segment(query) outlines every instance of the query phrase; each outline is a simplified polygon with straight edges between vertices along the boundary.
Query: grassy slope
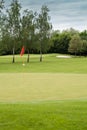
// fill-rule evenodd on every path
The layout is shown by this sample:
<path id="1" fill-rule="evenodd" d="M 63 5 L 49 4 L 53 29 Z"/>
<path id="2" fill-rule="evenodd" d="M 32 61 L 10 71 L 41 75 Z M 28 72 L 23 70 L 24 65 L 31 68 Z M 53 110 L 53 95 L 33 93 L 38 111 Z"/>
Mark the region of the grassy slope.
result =
<path id="1" fill-rule="evenodd" d="M 23 67 L 21 62 L 26 60 L 26 56 L 21 59 L 18 56 L 16 59 L 17 62 L 14 64 L 11 63 L 11 57 L 0 57 L 0 72 L 2 72 L 0 75 L 0 101 L 5 103 L 0 103 L 0 130 L 54 130 L 87 130 L 87 99 L 86 101 L 87 95 L 87 80 L 86 82 L 87 76 L 87 58 L 78 58 L 64 59 L 60 59 L 56 58 L 56 55 L 53 55 L 49 56 L 44 56 L 44 61 L 43 63 L 39 63 L 39 57 L 37 56 L 31 56 L 31 59 L 30 64 L 27 64 Z M 52 101 L 41 101 L 46 99 L 50 100 L 54 100 Z M 12 72 L 21 72 L 21 74 L 19 73 L 15 73 L 15 74 Z M 54 101 L 58 99 L 64 99 L 62 100 L 56 101 Z M 19 101 L 24 101 L 21 103 L 17 103 Z M 28 72 L 35 72 L 33 73 L 26 73 Z M 79 99 L 77 100 L 73 100 L 77 98 Z M 43 100 L 39 101 L 37 101 L 41 99 Z M 69 101 L 68 99 L 73 99 Z M 74 74 L 74 73 L 78 73 L 79 74 Z M 8 73 L 11 72 L 11 74 Z M 30 101 L 33 100 L 32 102 Z"/>

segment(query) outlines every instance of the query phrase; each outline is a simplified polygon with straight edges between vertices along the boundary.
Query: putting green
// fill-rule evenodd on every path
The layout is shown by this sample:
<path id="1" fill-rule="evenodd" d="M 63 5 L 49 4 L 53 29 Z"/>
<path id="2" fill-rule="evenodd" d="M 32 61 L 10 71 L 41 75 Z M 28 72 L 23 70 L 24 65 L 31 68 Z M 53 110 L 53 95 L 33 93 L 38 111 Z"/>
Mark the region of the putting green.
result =
<path id="1" fill-rule="evenodd" d="M 57 74 L 53 73 L 1 73 L 0 76 L 0 100 L 1 102 L 12 101 L 27 101 L 50 100 L 58 100 L 75 99 L 86 99 L 87 97 L 87 74 L 68 74 L 60 73 L 62 74 L 56 73 Z"/>

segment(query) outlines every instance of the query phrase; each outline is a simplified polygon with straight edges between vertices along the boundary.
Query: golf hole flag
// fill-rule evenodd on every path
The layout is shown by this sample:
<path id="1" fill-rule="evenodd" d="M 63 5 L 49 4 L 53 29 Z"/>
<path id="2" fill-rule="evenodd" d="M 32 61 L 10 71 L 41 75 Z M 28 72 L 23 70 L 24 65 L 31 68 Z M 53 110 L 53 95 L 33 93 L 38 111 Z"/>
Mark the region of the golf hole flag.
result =
<path id="1" fill-rule="evenodd" d="M 25 51 L 25 47 L 23 46 L 21 50 L 20 55 L 21 57 L 23 55 Z"/>

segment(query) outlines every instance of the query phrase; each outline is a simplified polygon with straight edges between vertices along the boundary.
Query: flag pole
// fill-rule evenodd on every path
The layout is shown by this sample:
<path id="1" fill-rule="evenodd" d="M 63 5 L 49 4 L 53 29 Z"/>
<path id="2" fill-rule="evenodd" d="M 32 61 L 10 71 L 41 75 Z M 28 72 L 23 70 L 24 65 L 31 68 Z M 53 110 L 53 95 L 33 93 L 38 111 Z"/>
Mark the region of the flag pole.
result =
<path id="1" fill-rule="evenodd" d="M 20 55 L 22 57 L 25 51 L 25 47 L 23 46 L 21 50 Z M 24 62 L 24 60 L 22 65 L 25 66 Z"/>

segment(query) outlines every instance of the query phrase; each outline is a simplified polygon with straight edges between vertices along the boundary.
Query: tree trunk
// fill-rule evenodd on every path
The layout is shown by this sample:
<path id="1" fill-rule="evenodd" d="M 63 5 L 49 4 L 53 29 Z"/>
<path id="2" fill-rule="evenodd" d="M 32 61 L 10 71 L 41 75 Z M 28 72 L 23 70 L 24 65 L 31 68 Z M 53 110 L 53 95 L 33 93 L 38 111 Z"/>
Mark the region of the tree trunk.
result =
<path id="1" fill-rule="evenodd" d="M 29 63 L 29 58 L 30 60 L 29 55 L 29 48 L 28 51 L 27 63 Z"/>
<path id="2" fill-rule="evenodd" d="M 75 58 L 76 56 L 76 51 L 75 53 Z"/>
<path id="3" fill-rule="evenodd" d="M 42 52 L 40 50 L 40 62 L 42 62 Z"/>
<path id="4" fill-rule="evenodd" d="M 40 50 L 40 62 L 42 62 L 42 45 L 41 43 Z"/>
<path id="5" fill-rule="evenodd" d="M 15 63 L 15 48 L 13 46 L 13 58 L 12 63 Z"/>

